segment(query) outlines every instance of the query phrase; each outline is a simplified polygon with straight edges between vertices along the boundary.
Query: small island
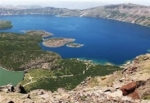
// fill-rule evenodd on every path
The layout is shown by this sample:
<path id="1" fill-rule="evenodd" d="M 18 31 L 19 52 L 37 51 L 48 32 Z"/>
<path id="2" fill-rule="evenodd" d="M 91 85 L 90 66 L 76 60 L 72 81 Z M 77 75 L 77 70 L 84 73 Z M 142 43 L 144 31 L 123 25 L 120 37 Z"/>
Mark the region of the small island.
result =
<path id="1" fill-rule="evenodd" d="M 0 20 L 0 30 L 2 29 L 6 29 L 14 27 L 13 26 L 11 21 L 4 20 Z"/>
<path id="2" fill-rule="evenodd" d="M 47 47 L 60 47 L 66 45 L 68 43 L 74 42 L 76 40 L 72 38 L 64 38 L 60 37 L 62 38 L 52 38 L 48 39 L 43 42 L 43 45 Z"/>
<path id="3" fill-rule="evenodd" d="M 66 45 L 67 47 L 78 48 L 84 46 L 84 44 L 74 43 L 70 43 Z"/>
<path id="4" fill-rule="evenodd" d="M 47 32 L 43 30 L 29 30 L 24 32 L 29 35 L 37 35 L 42 37 L 46 37 L 54 35 L 53 34 L 49 32 Z"/>

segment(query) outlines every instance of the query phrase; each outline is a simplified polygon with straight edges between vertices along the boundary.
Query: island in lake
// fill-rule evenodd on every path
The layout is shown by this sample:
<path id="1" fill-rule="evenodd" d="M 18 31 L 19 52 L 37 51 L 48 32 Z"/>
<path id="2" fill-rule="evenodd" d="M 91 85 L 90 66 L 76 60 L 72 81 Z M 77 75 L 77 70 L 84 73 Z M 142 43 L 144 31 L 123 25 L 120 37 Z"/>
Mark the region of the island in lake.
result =
<path id="1" fill-rule="evenodd" d="M 49 47 L 54 47 L 52 48 L 60 47 L 66 45 L 67 47 L 78 48 L 83 46 L 85 44 L 73 43 L 75 40 L 74 38 L 66 38 L 60 37 L 48 38 L 51 36 L 53 36 L 53 34 L 49 32 L 42 30 L 28 30 L 23 32 L 25 33 L 25 34 L 33 36 L 35 35 L 43 38 L 43 44 L 44 46 Z M 49 37 L 46 39 L 43 37 Z"/>
<path id="2" fill-rule="evenodd" d="M 48 39 L 43 42 L 43 45 L 47 47 L 60 47 L 66 45 L 68 43 L 74 42 L 76 40 L 72 38 L 64 38 L 60 37 L 62 38 L 58 37 L 60 38 L 56 37 L 58 38 L 52 38 Z"/>
<path id="3" fill-rule="evenodd" d="M 0 21 L 0 29 L 6 29 L 14 27 L 13 26 L 11 21 L 1 20 Z"/>
<path id="4" fill-rule="evenodd" d="M 67 47 L 78 48 L 84 46 L 84 44 L 74 43 L 70 43 L 66 45 Z"/>

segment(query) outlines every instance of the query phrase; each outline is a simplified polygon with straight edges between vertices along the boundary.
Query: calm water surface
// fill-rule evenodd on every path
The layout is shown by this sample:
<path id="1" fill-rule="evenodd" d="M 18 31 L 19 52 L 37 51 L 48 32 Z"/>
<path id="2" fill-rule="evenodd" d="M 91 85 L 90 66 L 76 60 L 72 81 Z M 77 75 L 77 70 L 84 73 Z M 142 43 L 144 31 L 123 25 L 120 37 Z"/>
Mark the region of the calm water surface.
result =
<path id="1" fill-rule="evenodd" d="M 53 51 L 59 53 L 62 57 L 63 58 L 81 58 L 88 59 L 100 62 L 110 62 L 118 65 L 132 59 L 138 55 L 147 53 L 150 48 L 150 28 L 133 24 L 127 23 L 111 20 L 101 19 L 91 18 L 69 17 L 60 17 L 44 15 L 26 15 L 24 16 L 0 16 L 0 20 L 1 19 L 11 20 L 14 26 L 13 28 L 5 30 L 1 30 L 1 32 L 5 31 L 14 32 L 21 32 L 24 30 L 44 30 L 52 33 L 55 35 L 52 37 L 62 37 L 75 38 L 77 43 L 85 44 L 84 45 L 84 46 L 80 48 L 69 48 L 65 46 L 58 48 L 49 48 L 44 46 L 40 43 L 39 45 L 41 46 L 43 50 L 48 50 Z"/>
<path id="2" fill-rule="evenodd" d="M 24 73 L 25 72 L 16 72 L 7 70 L 0 68 L 0 86 L 9 84 L 10 83 L 14 85 L 18 85 L 16 84 L 21 81 L 23 79 Z"/>

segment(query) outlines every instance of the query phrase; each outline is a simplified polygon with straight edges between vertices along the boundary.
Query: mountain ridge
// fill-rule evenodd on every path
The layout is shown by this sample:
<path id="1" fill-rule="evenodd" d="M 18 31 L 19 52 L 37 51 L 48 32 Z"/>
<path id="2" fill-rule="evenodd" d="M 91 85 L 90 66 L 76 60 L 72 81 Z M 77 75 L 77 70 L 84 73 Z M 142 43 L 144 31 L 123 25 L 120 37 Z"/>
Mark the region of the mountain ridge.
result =
<path id="1" fill-rule="evenodd" d="M 127 22 L 141 25 L 150 27 L 150 19 L 149 14 L 150 16 L 150 6 L 146 6 L 134 4 L 129 3 L 127 4 L 120 4 L 110 5 L 102 6 L 91 8 L 79 10 L 77 9 L 57 8 L 51 7 L 38 8 L 32 9 L 22 9 L 0 8 L 0 14 L 1 16 L 6 15 L 35 15 L 39 14 L 44 15 L 50 15 L 67 16 L 72 16 L 83 17 L 87 17 L 100 18 L 111 19 L 119 21 Z"/>

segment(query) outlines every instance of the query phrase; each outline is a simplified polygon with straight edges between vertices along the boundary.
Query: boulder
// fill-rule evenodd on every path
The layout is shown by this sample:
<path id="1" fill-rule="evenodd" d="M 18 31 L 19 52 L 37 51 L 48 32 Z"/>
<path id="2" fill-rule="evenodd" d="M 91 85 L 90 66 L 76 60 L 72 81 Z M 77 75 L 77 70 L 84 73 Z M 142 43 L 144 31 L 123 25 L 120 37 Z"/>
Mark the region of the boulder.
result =
<path id="1" fill-rule="evenodd" d="M 121 87 L 120 89 L 122 92 L 123 96 L 128 96 L 132 98 L 133 99 L 140 99 L 139 95 L 137 90 L 136 90 L 139 85 L 137 82 L 131 82 Z"/>
<path id="2" fill-rule="evenodd" d="M 120 89 L 122 92 L 124 96 L 129 95 L 127 94 L 133 93 L 136 88 L 137 85 L 136 82 L 132 82 L 128 83 L 128 84 L 121 87 Z"/>

